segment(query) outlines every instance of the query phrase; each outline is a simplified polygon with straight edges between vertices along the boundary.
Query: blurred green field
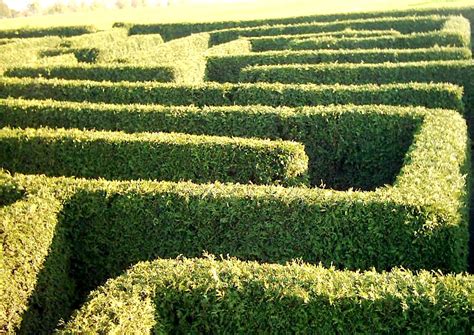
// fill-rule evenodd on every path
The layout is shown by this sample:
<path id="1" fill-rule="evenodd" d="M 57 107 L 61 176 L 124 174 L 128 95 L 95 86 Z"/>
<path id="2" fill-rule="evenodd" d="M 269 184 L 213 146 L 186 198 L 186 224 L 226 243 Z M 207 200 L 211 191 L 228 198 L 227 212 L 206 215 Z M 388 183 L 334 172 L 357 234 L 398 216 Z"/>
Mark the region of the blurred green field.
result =
<path id="1" fill-rule="evenodd" d="M 6 19 L 0 19 L 0 27 L 5 29 L 26 26 L 43 26 L 66 25 L 93 24 L 102 29 L 110 28 L 113 23 L 118 21 L 147 23 L 152 22 L 161 22 L 165 23 L 176 22 L 191 22 L 271 18 L 342 12 L 351 12 L 377 10 L 388 10 L 418 8 L 464 6 L 473 4 L 473 0 L 400 0 L 396 1 L 390 0 L 368 0 L 364 1 L 342 0 L 325 1 L 321 0 L 296 0 L 292 1 L 282 0 L 251 0 L 239 2 L 203 3 L 202 4 L 174 5 L 166 7 L 136 8 L 106 10 L 99 10 L 92 12 L 77 13 Z"/>

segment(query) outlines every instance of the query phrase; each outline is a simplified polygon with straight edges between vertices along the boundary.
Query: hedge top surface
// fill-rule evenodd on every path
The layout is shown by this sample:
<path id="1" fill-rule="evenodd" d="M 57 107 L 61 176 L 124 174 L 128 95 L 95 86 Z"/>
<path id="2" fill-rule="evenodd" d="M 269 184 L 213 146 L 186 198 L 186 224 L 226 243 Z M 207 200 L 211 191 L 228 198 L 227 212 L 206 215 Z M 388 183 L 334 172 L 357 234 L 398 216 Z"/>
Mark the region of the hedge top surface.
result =
<path id="1" fill-rule="evenodd" d="M 460 111 L 464 109 L 462 101 L 462 87 L 450 84 L 438 84 L 416 83 L 376 85 L 371 84 L 361 85 L 326 85 L 270 84 L 264 83 L 248 84 L 227 84 L 211 83 L 198 84 L 148 83 L 137 83 L 125 82 L 119 83 L 52 79 L 8 78 L 2 77 L 0 81 L 0 97 L 20 97 L 38 99 L 44 99 L 53 98 L 57 100 L 84 101 L 114 103 L 132 103 L 178 105 L 185 105 L 194 104 L 199 106 L 210 105 L 230 105 L 259 104 L 276 106 L 283 105 L 291 106 L 340 104 L 351 103 L 356 104 L 422 105 L 426 107 L 456 109 Z"/>
<path id="2" fill-rule="evenodd" d="M 469 332 L 472 321 L 474 279 L 470 276 L 442 275 L 425 271 L 414 273 L 401 269 L 379 273 L 375 271 L 359 272 L 339 271 L 334 269 L 294 262 L 286 265 L 261 264 L 230 259 L 217 260 L 210 256 L 203 259 L 156 260 L 151 262 L 140 262 L 124 274 L 112 280 L 92 293 L 82 308 L 77 311 L 62 333 L 106 332 L 145 333 L 152 331 L 159 333 L 188 332 L 225 332 L 229 330 L 246 333 L 260 331 L 286 332 L 290 330 L 324 334 L 342 331 L 365 333 L 395 331 Z M 190 324 L 184 321 L 185 317 L 200 313 L 202 317 Z M 171 305 L 182 311 L 178 316 L 170 315 L 166 308 Z M 431 301 L 449 301 L 450 308 L 435 303 Z M 386 322 L 386 312 L 390 314 L 389 326 Z M 391 305 L 390 312 L 381 306 Z M 210 308 L 212 312 L 204 313 Z"/>

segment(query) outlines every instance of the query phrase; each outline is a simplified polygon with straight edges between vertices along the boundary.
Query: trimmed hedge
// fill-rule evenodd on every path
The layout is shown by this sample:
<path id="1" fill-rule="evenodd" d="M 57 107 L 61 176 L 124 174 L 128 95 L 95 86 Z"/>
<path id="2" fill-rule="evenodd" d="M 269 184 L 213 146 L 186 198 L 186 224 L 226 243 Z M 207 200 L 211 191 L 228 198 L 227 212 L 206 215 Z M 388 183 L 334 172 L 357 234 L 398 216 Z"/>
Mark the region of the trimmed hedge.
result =
<path id="1" fill-rule="evenodd" d="M 38 127 L 42 126 L 96 129 L 132 132 L 182 132 L 199 135 L 232 136 L 290 140 L 303 143 L 309 159 L 309 174 L 312 185 L 321 185 L 321 181 L 327 186 L 335 189 L 360 188 L 365 190 L 392 183 L 402 164 L 404 156 L 409 146 L 418 121 L 408 115 L 411 108 L 385 106 L 324 106 L 299 108 L 251 106 L 206 107 L 182 106 L 172 107 L 137 105 L 113 105 L 44 101 L 0 100 L 0 124 L 16 127 Z"/>
<path id="2" fill-rule="evenodd" d="M 289 83 L 346 84 L 364 84 L 371 83 L 378 84 L 420 82 L 434 83 L 447 82 L 453 83 L 464 87 L 466 110 L 474 110 L 474 63 L 471 59 L 467 61 L 443 61 L 396 63 L 372 64 L 329 64 L 307 65 L 293 65 L 259 66 L 246 68 L 241 71 L 240 82 L 270 82 Z"/>
<path id="3" fill-rule="evenodd" d="M 40 54 L 43 49 L 48 48 L 53 48 L 59 45 L 61 41 L 61 37 L 53 36 L 55 37 L 50 37 L 19 40 L 15 42 L 4 45 L 0 45 L 0 72 L 12 66 L 17 66 L 20 58 L 23 65 L 37 64 L 42 61 Z"/>
<path id="4" fill-rule="evenodd" d="M 396 36 L 357 38 L 328 38 L 306 39 L 300 40 L 296 39 L 289 42 L 287 48 L 291 50 L 306 50 L 329 49 L 363 49 L 386 48 L 401 49 L 428 48 L 436 46 L 457 47 L 470 47 L 470 42 L 465 40 L 463 36 L 456 32 L 440 32 L 421 33 L 406 35 Z M 264 48 L 259 49 L 256 45 L 252 44 L 252 51 L 270 51 Z"/>
<path id="5" fill-rule="evenodd" d="M 413 8 L 402 10 L 379 11 L 361 12 L 351 12 L 332 14 L 323 14 L 293 17 L 269 19 L 234 21 L 206 22 L 190 23 L 174 23 L 155 25 L 149 29 L 163 34 L 164 40 L 169 40 L 199 32 L 209 32 L 213 30 L 219 30 L 240 27 L 255 27 L 265 25 L 299 24 L 303 23 L 326 22 L 346 20 L 368 19 L 372 18 L 374 19 L 386 16 L 395 17 L 439 15 L 444 16 L 457 15 L 461 15 L 474 22 L 474 6 L 454 7 L 447 7 Z M 113 26 L 122 27 L 129 27 L 134 25 L 130 23 L 117 23 Z"/>
<path id="6" fill-rule="evenodd" d="M 274 106 L 308 106 L 338 104 L 362 104 L 413 105 L 437 108 L 445 108 L 463 110 L 462 95 L 462 88 L 451 84 L 425 84 L 419 83 L 376 85 L 287 85 L 258 83 L 260 84 L 226 84 L 208 83 L 201 85 L 182 85 L 162 83 L 132 83 L 124 82 L 118 83 L 83 81 L 76 81 L 21 78 L 0 78 L 0 97 L 4 98 L 9 97 L 37 99 L 48 99 L 113 103 L 139 103 L 146 104 L 211 106 L 220 105 L 255 105 L 260 104 Z"/>
<path id="7" fill-rule="evenodd" d="M 248 38 L 254 46 L 255 49 L 268 50 L 286 50 L 289 42 L 295 39 L 322 38 L 328 38 L 367 37 L 390 36 L 401 36 L 401 33 L 395 30 L 355 30 L 347 29 L 347 30 L 332 32 L 307 34 L 289 35 L 264 36 L 262 37 L 252 37 Z"/>
<path id="8" fill-rule="evenodd" d="M 204 250 L 218 254 L 229 254 L 237 257 L 262 261 L 283 262 L 297 257 L 309 262 L 321 262 L 351 269 L 367 269 L 373 266 L 379 270 L 400 266 L 414 269 L 431 268 L 446 271 L 463 271 L 466 267 L 468 231 L 467 227 L 469 151 L 466 123 L 456 111 L 415 109 L 410 112 L 424 120 L 417 132 L 402 169 L 393 187 L 380 188 L 373 192 L 341 192 L 319 189 L 223 184 L 196 185 L 191 183 L 147 182 L 109 182 L 102 180 L 84 180 L 15 174 L 11 182 L 25 188 L 29 194 L 26 199 L 0 209 L 4 229 L 7 271 L 6 298 L 0 296 L 1 315 L 8 315 L 2 327 L 13 332 L 22 323 L 21 330 L 25 332 L 52 332 L 60 317 L 67 319 L 67 308 L 86 297 L 88 290 L 119 274 L 136 262 L 160 257 L 197 256 Z M 70 281 L 76 289 L 72 302 L 67 295 Z M 21 312 L 25 310 L 29 312 L 21 319 Z M 34 249 L 26 250 L 34 242 Z M 66 273 L 71 280 L 63 280 Z M 43 306 L 54 306 L 51 310 Z"/>
<path id="9" fill-rule="evenodd" d="M 361 30 L 388 30 L 392 29 L 404 34 L 419 32 L 427 32 L 442 29 L 445 24 L 451 17 L 429 16 L 424 17 L 414 16 L 412 17 L 404 17 L 398 18 L 388 17 L 384 17 L 373 19 L 368 19 L 328 22 L 322 23 L 317 22 L 291 25 L 262 26 L 253 28 L 237 28 L 214 31 L 210 32 L 211 38 L 211 45 L 221 44 L 242 37 L 253 37 L 277 35 L 293 35 L 313 33 L 334 32 L 350 29 Z M 134 31 L 132 26 L 130 32 Z"/>
<path id="10" fill-rule="evenodd" d="M 110 63 L 114 62 L 127 63 L 134 62 L 136 57 L 142 54 L 147 54 L 152 52 L 159 53 L 155 50 L 163 44 L 163 40 L 159 34 L 144 36 L 137 36 L 129 37 L 126 29 L 111 29 L 113 30 L 71 38 L 63 42 L 61 46 L 64 52 L 73 52 L 78 60 L 82 62 L 95 63 Z"/>
<path id="11" fill-rule="evenodd" d="M 24 27 L 16 29 L 0 29 L 0 38 L 28 38 L 37 37 L 56 36 L 60 36 L 64 37 L 80 35 L 84 34 L 93 33 L 98 30 L 93 26 L 59 26 L 57 27 L 48 27 L 40 28 Z"/>
<path id="12" fill-rule="evenodd" d="M 9 171 L 35 174 L 42 173 L 51 176 L 73 176 L 94 178 L 101 177 L 108 179 L 149 179 L 177 181 L 182 180 L 192 180 L 196 182 L 218 181 L 262 184 L 271 183 L 290 185 L 301 184 L 306 178 L 308 159 L 301 144 L 289 142 L 218 137 L 211 137 L 171 133 L 145 134 L 128 135 L 124 133 L 114 133 L 42 128 L 38 129 L 18 129 L 2 128 L 0 132 L 0 155 L 3 159 L 0 164 Z"/>
<path id="13" fill-rule="evenodd" d="M 53 66 L 45 67 L 41 66 L 25 67 L 16 67 L 5 71 L 4 75 L 12 77 L 26 77 L 49 78 L 56 78 L 78 80 L 106 81 L 117 82 L 121 81 L 140 82 L 145 81 L 172 82 L 176 77 L 174 68 L 162 66 L 148 66 L 111 64 L 112 65 L 79 65 Z"/>
<path id="14" fill-rule="evenodd" d="M 436 47 L 424 49 L 369 49 L 347 50 L 328 50 L 306 51 L 275 51 L 246 54 L 229 55 L 207 56 L 206 78 L 210 81 L 223 82 L 238 82 L 241 69 L 247 66 L 260 65 L 299 64 L 338 63 L 373 63 L 396 62 L 426 61 L 441 60 L 466 60 L 472 58 L 471 50 L 467 48 L 457 48 Z"/>
<path id="15" fill-rule="evenodd" d="M 259 264 L 255 262 L 244 262 L 234 259 L 216 260 L 209 256 L 204 259 L 157 260 L 138 264 L 124 274 L 108 282 L 94 291 L 61 333 L 155 333 L 159 334 L 182 333 L 309 333 L 318 334 L 351 333 L 469 333 L 474 322 L 472 293 L 474 289 L 474 278 L 470 276 L 442 275 L 425 271 L 414 273 L 400 269 L 379 273 L 372 270 L 365 273 L 344 271 L 298 263 L 283 265 Z"/>
<path id="16" fill-rule="evenodd" d="M 433 15 L 429 16 L 419 16 L 389 17 L 385 16 L 367 19 L 351 19 L 343 21 L 327 22 L 314 22 L 314 20 L 302 22 L 291 22 L 279 23 L 265 22 L 247 27 L 238 25 L 225 27 L 220 22 L 204 24 L 206 29 L 199 29 L 199 24 L 130 24 L 129 35 L 142 34 L 152 34 L 157 33 L 161 35 L 165 41 L 189 35 L 198 32 L 211 32 L 213 44 L 218 44 L 230 41 L 235 39 L 239 36 L 256 36 L 313 33 L 338 31 L 347 29 L 368 30 L 380 30 L 393 29 L 405 33 L 436 30 L 442 26 L 445 17 Z M 178 32 L 174 27 L 183 27 L 183 31 Z M 170 27 L 175 31 L 170 33 L 168 29 Z"/>
<path id="17" fill-rule="evenodd" d="M 251 52 L 251 44 L 249 40 L 245 39 L 238 39 L 233 41 L 216 46 L 209 48 L 206 52 L 206 56 L 226 55 L 231 54 L 247 54 Z"/>

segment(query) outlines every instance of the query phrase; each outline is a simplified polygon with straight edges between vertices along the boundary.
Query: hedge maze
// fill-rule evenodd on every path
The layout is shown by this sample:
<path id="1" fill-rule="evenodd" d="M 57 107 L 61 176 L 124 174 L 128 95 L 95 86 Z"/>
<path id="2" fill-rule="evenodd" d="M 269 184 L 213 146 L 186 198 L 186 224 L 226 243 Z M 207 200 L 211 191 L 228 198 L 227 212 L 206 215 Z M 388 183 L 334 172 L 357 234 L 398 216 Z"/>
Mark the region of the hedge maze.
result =
<path id="1" fill-rule="evenodd" d="M 470 125 L 474 110 L 474 68 L 471 39 L 474 7 L 456 9 L 315 16 L 271 20 L 181 24 L 141 24 L 117 23 L 113 29 L 101 32 L 92 27 L 64 27 L 44 29 L 0 30 L 0 238 L 0 332 L 25 334 L 74 333 L 443 333 L 470 334 L 474 329 L 474 277 L 468 273 L 471 159 Z"/>

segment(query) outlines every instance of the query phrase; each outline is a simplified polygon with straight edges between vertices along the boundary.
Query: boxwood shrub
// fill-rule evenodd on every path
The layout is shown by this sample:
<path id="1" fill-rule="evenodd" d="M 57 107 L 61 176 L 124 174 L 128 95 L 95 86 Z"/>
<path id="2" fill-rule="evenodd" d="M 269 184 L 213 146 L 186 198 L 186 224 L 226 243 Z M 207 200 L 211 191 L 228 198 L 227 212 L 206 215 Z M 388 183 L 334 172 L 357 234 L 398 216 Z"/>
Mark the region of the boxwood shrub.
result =
<path id="1" fill-rule="evenodd" d="M 174 81 L 176 77 L 175 70 L 172 66 L 158 66 L 136 65 L 111 64 L 109 65 L 83 65 L 45 66 L 27 66 L 15 67 L 5 71 L 4 75 L 12 77 L 18 77 L 57 78 L 75 80 L 107 81 L 116 82 L 121 81 L 140 82 L 147 81 L 170 82 Z"/>
<path id="2" fill-rule="evenodd" d="M 219 82 L 238 82 L 241 69 L 248 66 L 259 65 L 300 64 L 341 63 L 370 63 L 426 61 L 439 60 L 466 60 L 472 58 L 471 50 L 467 48 L 439 47 L 431 48 L 407 49 L 367 49 L 345 50 L 333 50 L 273 51 L 247 54 L 225 55 L 213 55 L 207 57 L 206 76 L 207 80 Z"/>
<path id="3" fill-rule="evenodd" d="M 226 84 L 208 83 L 197 85 L 191 85 L 160 83 L 138 83 L 122 82 L 118 83 L 83 81 L 74 81 L 50 79 L 12 78 L 0 78 L 0 98 L 11 97 L 37 99 L 53 99 L 57 100 L 98 102 L 123 104 L 138 103 L 146 104 L 211 106 L 220 105 L 254 105 L 258 104 L 274 106 L 308 106 L 351 103 L 358 104 L 416 105 L 435 108 L 446 108 L 463 110 L 462 93 L 462 88 L 451 84 L 428 84 L 418 83 L 375 85 L 289 85 L 260 83 L 256 84 Z"/>
<path id="4" fill-rule="evenodd" d="M 163 24 L 133 24 L 129 26 L 129 32 L 131 35 L 140 34 L 160 34 L 165 41 L 189 35 L 198 32 L 212 32 L 212 38 L 213 44 L 218 44 L 230 41 L 235 39 L 239 36 L 258 36 L 273 35 L 314 33 L 338 31 L 347 29 L 368 30 L 378 30 L 393 29 L 405 33 L 436 30 L 440 29 L 446 17 L 437 15 L 421 16 L 387 17 L 386 15 L 367 19 L 364 18 L 350 19 L 331 22 L 316 22 L 313 20 L 309 20 L 298 22 L 261 22 L 260 24 L 247 26 L 238 24 L 225 27 L 221 23 L 217 22 L 212 25 L 207 24 L 205 29 L 199 29 L 199 24 L 194 25 L 184 24 L 173 25 L 172 29 L 182 27 L 184 31 L 178 32 L 179 31 L 171 32 L 168 30 L 171 25 Z"/>
<path id="5" fill-rule="evenodd" d="M 357 106 L 351 105 L 290 108 L 286 107 L 245 106 L 209 107 L 180 106 L 112 105 L 46 101 L 0 100 L 0 124 L 15 127 L 39 127 L 43 125 L 56 128 L 60 127 L 135 132 L 182 132 L 198 135 L 212 135 L 291 140 L 302 143 L 309 158 L 309 172 L 311 184 L 319 186 L 323 183 L 328 187 L 337 189 L 358 188 L 366 190 L 392 183 L 400 168 L 418 123 L 409 113 L 412 107 L 370 106 Z"/>
<path id="6" fill-rule="evenodd" d="M 2 128 L 0 132 L 0 146 L 1 166 L 10 171 L 36 174 L 41 173 L 52 176 L 102 177 L 108 179 L 148 179 L 177 181 L 182 180 L 192 180 L 196 182 L 206 182 L 215 181 L 263 184 L 273 183 L 287 185 L 301 184 L 307 179 L 308 159 L 301 144 L 291 142 L 193 135 L 173 133 L 136 134 L 132 135 L 119 132 L 100 132 L 43 128 L 35 129 L 20 129 Z"/>
<path id="7" fill-rule="evenodd" d="M 383 30 L 392 29 L 404 34 L 408 34 L 418 32 L 427 32 L 442 29 L 447 20 L 451 19 L 451 17 L 432 16 L 413 16 L 411 17 L 382 17 L 371 19 L 363 19 L 342 21 L 326 22 L 315 22 L 298 24 L 282 25 L 265 25 L 257 27 L 247 28 L 234 28 L 214 31 L 210 32 L 211 38 L 211 45 L 221 44 L 242 37 L 252 37 L 278 35 L 301 34 L 329 32 L 336 32 L 348 29 L 365 30 Z M 132 34 L 133 27 L 129 29 Z"/>
<path id="8" fill-rule="evenodd" d="M 246 68 L 241 71 L 240 82 L 273 82 L 288 83 L 347 84 L 351 83 L 364 84 L 373 83 L 378 84 L 397 83 L 420 82 L 435 83 L 450 82 L 464 87 L 466 106 L 468 111 L 474 110 L 474 63 L 471 59 L 463 61 L 442 61 L 395 63 L 371 64 L 339 64 L 293 65 L 259 66 Z"/>
<path id="9" fill-rule="evenodd" d="M 311 263 L 321 262 L 325 266 L 333 265 L 338 268 L 387 270 L 397 266 L 413 269 L 437 269 L 457 272 L 465 270 L 467 261 L 469 145 L 465 121 L 456 111 L 413 108 L 412 116 L 421 120 L 401 170 L 392 186 L 381 187 L 369 192 L 350 190 L 342 192 L 328 189 L 228 184 L 204 184 L 140 181 L 122 181 L 88 180 L 16 174 L 11 178 L 11 184 L 18 185 L 26 191 L 27 196 L 9 205 L 0 207 L 3 227 L 6 287 L 0 292 L 5 295 L 1 299 L 3 329 L 41 332 L 54 330 L 60 318 L 67 319 L 72 307 L 84 299 L 89 291 L 139 261 L 181 256 L 198 257 L 203 250 L 218 254 L 227 254 L 243 259 L 282 263 L 297 257 Z M 441 306 L 453 306 L 442 301 Z"/>
<path id="10" fill-rule="evenodd" d="M 148 25 L 141 25 L 134 27 L 135 33 L 158 33 L 162 34 L 165 40 L 169 40 L 199 32 L 209 32 L 215 30 L 220 30 L 239 27 L 256 27 L 264 25 L 283 25 L 320 22 L 324 22 L 365 19 L 377 19 L 388 16 L 393 17 L 404 17 L 421 16 L 438 15 L 442 16 L 461 15 L 474 22 L 474 6 L 450 7 L 413 8 L 401 10 L 358 12 L 351 12 L 332 14 L 322 14 L 292 17 L 268 19 L 210 22 L 182 23 L 176 23 Z M 113 26 L 131 28 L 135 24 L 119 22 Z"/>
<path id="11" fill-rule="evenodd" d="M 400 269 L 379 273 L 374 271 L 360 272 L 339 271 L 301 263 L 292 263 L 282 266 L 239 261 L 235 259 L 217 260 L 209 257 L 202 259 L 157 260 L 138 264 L 124 274 L 94 291 L 61 333 L 205 333 L 266 333 L 305 333 L 322 334 L 345 333 L 426 332 L 469 333 L 474 322 L 472 294 L 474 287 L 473 276 L 443 276 L 425 271 L 414 273 Z"/>
<path id="12" fill-rule="evenodd" d="M 361 49 L 388 48 L 401 49 L 428 48 L 436 46 L 470 47 L 470 41 L 466 41 L 462 35 L 456 32 L 442 32 L 433 32 L 394 36 L 360 37 L 350 38 L 335 38 L 329 37 L 319 38 L 297 39 L 289 40 L 286 49 L 295 50 L 308 50 L 331 49 Z M 252 44 L 252 51 L 268 51 L 264 45 Z"/>

